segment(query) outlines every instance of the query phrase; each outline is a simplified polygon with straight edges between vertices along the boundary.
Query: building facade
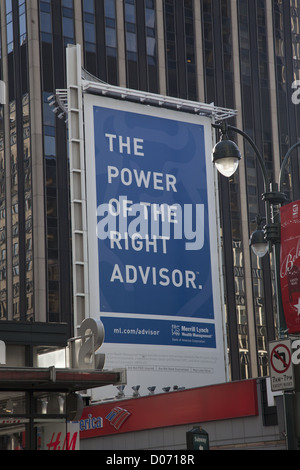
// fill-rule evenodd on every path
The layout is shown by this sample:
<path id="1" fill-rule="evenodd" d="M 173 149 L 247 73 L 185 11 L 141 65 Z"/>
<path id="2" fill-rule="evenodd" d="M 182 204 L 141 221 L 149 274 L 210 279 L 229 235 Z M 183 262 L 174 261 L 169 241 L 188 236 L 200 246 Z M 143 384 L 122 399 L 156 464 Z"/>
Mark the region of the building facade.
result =
<path id="1" fill-rule="evenodd" d="M 298 141 L 298 126 L 300 109 L 294 99 L 300 77 L 299 27 L 300 7 L 297 0 L 84 0 L 0 0 L 1 32 L 0 78 L 6 83 L 6 103 L 1 106 L 0 160 L 1 164 L 0 214 L 0 338 L 6 343 L 8 364 L 34 366 L 36 349 L 64 346 L 77 329 L 73 322 L 67 127 L 60 108 L 50 107 L 51 97 L 66 87 L 66 48 L 68 44 L 80 44 L 85 72 L 109 84 L 207 103 L 238 110 L 237 116 L 230 123 L 243 130 L 252 137 L 262 154 L 272 182 L 278 181 L 281 161 L 289 147 Z M 262 176 L 252 149 L 240 136 L 236 141 L 244 154 L 239 172 L 228 181 L 220 177 L 220 202 L 224 263 L 225 295 L 228 353 L 232 380 L 268 375 L 267 343 L 276 336 L 276 311 L 274 303 L 273 268 L 269 258 L 258 260 L 249 250 L 249 235 L 255 228 L 255 215 L 265 213 L 261 197 L 263 190 Z M 299 198 L 299 168 L 295 159 L 285 177 L 285 190 L 291 200 Z"/>
<path id="2" fill-rule="evenodd" d="M 151 452 L 162 451 L 180 452 L 184 449 L 193 450 L 261 450 L 287 450 L 286 430 L 283 409 L 282 397 L 272 397 L 266 379 L 262 378 L 179 391 L 175 391 L 136 398 L 119 397 L 117 401 L 99 403 L 85 408 L 79 424 L 80 436 L 80 450 L 105 450 L 114 449 L 123 450 L 138 449 L 148 450 L 145 454 L 150 460 Z M 201 453 L 195 452 L 192 457 L 202 459 Z M 190 406 L 182 407 L 181 403 L 187 401 Z M 196 437 L 190 439 L 194 433 Z M 200 422 L 200 426 L 194 424 Z"/>

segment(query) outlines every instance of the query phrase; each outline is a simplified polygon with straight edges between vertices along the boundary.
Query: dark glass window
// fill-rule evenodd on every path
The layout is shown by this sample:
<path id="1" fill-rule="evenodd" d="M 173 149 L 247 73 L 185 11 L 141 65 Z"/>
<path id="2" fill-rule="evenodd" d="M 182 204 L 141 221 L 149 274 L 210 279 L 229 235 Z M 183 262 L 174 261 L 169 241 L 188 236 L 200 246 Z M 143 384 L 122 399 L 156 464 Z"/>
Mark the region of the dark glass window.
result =
<path id="1" fill-rule="evenodd" d="M 127 83 L 129 88 L 139 89 L 139 79 L 138 66 L 137 59 L 138 61 L 137 46 L 137 34 L 136 13 L 136 9 L 135 0 L 125 0 L 124 5 L 125 34 L 125 39 L 127 71 Z"/>
<path id="2" fill-rule="evenodd" d="M 195 50 L 194 19 L 193 16 L 193 6 L 191 0 L 184 0 L 181 2 L 176 2 L 173 0 L 164 0 L 164 7 L 165 33 L 167 76 L 167 94 L 193 100 L 197 99 L 196 69 Z"/>
<path id="3" fill-rule="evenodd" d="M 84 43 L 85 65 L 86 70 L 93 74 L 93 75 L 97 76 L 97 65 L 96 42 L 96 26 L 95 7 L 94 0 L 83 0 L 83 25 Z"/>

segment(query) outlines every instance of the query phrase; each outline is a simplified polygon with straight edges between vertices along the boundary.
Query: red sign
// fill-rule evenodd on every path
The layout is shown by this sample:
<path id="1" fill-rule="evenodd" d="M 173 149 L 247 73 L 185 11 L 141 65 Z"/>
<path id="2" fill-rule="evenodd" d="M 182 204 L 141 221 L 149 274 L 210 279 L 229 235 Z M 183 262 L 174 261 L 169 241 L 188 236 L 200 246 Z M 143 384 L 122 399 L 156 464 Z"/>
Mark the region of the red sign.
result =
<path id="1" fill-rule="evenodd" d="M 300 200 L 281 207 L 281 248 L 280 271 L 281 287 L 283 307 L 286 323 L 289 333 L 300 333 Z"/>
<path id="2" fill-rule="evenodd" d="M 274 348 L 271 353 L 271 357 L 270 358 L 272 369 L 276 372 L 280 374 L 282 374 L 286 373 L 289 368 L 291 364 L 291 353 L 288 347 L 284 344 L 279 344 L 274 347 Z"/>
<path id="3" fill-rule="evenodd" d="M 110 435 L 178 425 L 237 418 L 248 416 L 256 416 L 258 412 L 256 380 L 246 380 L 239 382 L 235 382 L 205 387 L 165 393 L 143 397 L 133 398 L 86 407 L 79 423 L 80 439 L 84 439 L 99 436 Z"/>

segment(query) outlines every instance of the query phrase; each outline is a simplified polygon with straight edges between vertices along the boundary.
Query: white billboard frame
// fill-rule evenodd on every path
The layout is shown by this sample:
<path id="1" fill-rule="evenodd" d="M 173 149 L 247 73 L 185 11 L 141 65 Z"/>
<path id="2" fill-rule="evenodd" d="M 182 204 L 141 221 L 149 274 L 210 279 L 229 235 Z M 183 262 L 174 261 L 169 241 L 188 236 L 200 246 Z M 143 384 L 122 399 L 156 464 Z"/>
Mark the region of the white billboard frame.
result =
<path id="1" fill-rule="evenodd" d="M 219 236 L 219 215 L 217 177 L 211 161 L 211 152 L 214 141 L 214 133 L 211 125 L 218 116 L 229 117 L 236 113 L 231 110 L 227 110 L 204 104 L 202 109 L 200 104 L 171 98 L 168 107 L 168 98 L 150 94 L 124 89 L 83 79 L 79 58 L 80 47 L 68 47 L 68 107 L 71 184 L 71 199 L 74 289 L 74 317 L 75 331 L 86 317 L 100 318 L 99 294 L 98 259 L 97 239 L 88 235 L 95 232 L 96 187 L 88 178 L 95 173 L 94 158 L 89 157 L 94 154 L 94 130 L 93 119 L 90 112 L 95 103 L 107 106 L 117 110 L 128 111 L 166 119 L 172 119 L 204 126 L 205 134 L 207 180 L 214 183 L 209 185 L 209 219 L 214 222 L 214 228 L 210 230 L 210 241 L 213 276 L 213 294 L 215 311 L 217 312 L 216 328 L 217 354 L 212 361 L 220 361 L 217 372 L 211 380 L 191 384 L 191 386 L 209 385 L 213 383 L 220 383 L 228 380 L 227 348 L 226 343 L 224 307 L 223 302 L 223 281 L 221 271 L 221 246 Z M 116 346 L 107 349 L 105 343 L 100 350 L 109 356 Z M 117 364 L 112 363 L 109 368 L 121 367 L 120 360 L 122 355 L 117 355 Z M 168 351 L 176 346 L 164 346 L 159 351 Z M 118 312 L 124 317 L 133 317 L 129 313 Z M 131 349 L 129 345 L 122 345 L 123 350 Z M 150 102 L 153 106 L 144 106 Z M 110 314 L 101 313 L 102 317 Z M 132 385 L 129 372 L 128 378 Z M 144 351 L 150 349 L 147 345 Z M 102 94 L 110 97 L 101 97 Z"/>
<path id="2" fill-rule="evenodd" d="M 189 378 L 185 377 L 181 386 L 210 385 L 215 382 L 219 383 L 227 381 L 226 372 L 223 315 L 220 294 L 221 290 L 219 265 L 220 267 L 219 250 L 215 248 L 220 246 L 217 234 L 217 224 L 213 227 L 213 220 L 216 220 L 217 212 L 215 202 L 215 187 L 209 183 L 215 181 L 213 165 L 210 160 L 212 145 L 211 119 L 180 112 L 146 106 L 114 99 L 85 94 L 84 98 L 86 159 L 87 191 L 87 204 L 89 268 L 89 290 L 91 294 L 89 298 L 90 314 L 96 318 L 114 317 L 113 316 L 133 319 L 132 313 L 125 313 L 121 311 L 113 313 L 102 312 L 99 303 L 99 278 L 97 237 L 95 236 L 96 226 L 96 214 L 97 210 L 96 199 L 95 167 L 95 154 L 94 139 L 95 135 L 93 115 L 92 111 L 95 106 L 144 115 L 148 115 L 165 119 L 191 123 L 204 126 L 206 150 L 208 156 L 206 168 L 207 172 L 210 227 L 210 238 L 213 294 L 215 313 L 215 318 L 212 322 L 216 329 L 216 345 L 215 354 L 208 352 L 208 358 L 203 359 L 202 371 L 206 368 L 209 361 L 215 361 L 220 363 L 210 368 L 208 374 L 213 374 L 205 379 L 202 377 L 194 381 Z M 125 362 L 120 365 L 126 367 L 132 370 L 136 361 L 133 350 L 137 351 L 137 356 L 146 350 L 155 349 L 172 356 L 172 351 L 176 351 L 178 361 L 180 346 L 148 346 L 116 344 L 108 346 L 104 344 L 101 350 L 105 352 L 108 360 L 113 351 L 114 356 L 119 351 L 116 363 L 110 363 L 108 367 L 113 368 L 119 365 L 125 351 L 130 355 L 129 364 Z M 132 373 L 137 379 L 132 380 L 130 370 L 128 370 L 128 380 L 131 385 L 147 380 L 144 376 L 149 362 L 143 372 Z M 201 369 L 201 357 L 206 356 L 203 349 L 198 359 L 194 363 L 193 368 Z M 148 378 L 148 385 L 154 384 L 166 377 L 159 377 Z M 162 314 L 160 317 L 148 315 L 147 318 L 158 320 L 170 320 Z M 186 352 L 197 355 L 194 350 L 186 348 L 180 352 L 184 357 Z M 187 320 L 187 317 L 176 317 L 176 322 Z M 161 370 L 165 367 L 164 360 L 159 360 Z M 146 317 L 142 314 L 135 314 L 134 319 Z M 167 382 L 181 380 L 173 376 Z M 182 365 L 176 370 L 183 369 Z M 171 365 L 170 370 L 175 366 Z M 161 375 L 165 376 L 165 372 Z"/>

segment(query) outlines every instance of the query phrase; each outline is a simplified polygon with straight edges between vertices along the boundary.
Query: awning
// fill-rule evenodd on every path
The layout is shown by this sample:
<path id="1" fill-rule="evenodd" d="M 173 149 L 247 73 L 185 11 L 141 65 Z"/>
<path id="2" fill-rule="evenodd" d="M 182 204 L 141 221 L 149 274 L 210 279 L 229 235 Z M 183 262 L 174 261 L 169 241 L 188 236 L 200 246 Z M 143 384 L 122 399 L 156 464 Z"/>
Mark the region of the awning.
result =
<path id="1" fill-rule="evenodd" d="M 0 391 L 37 391 L 70 392 L 80 391 L 110 385 L 120 385 L 126 383 L 126 369 L 110 370 L 88 370 L 66 369 L 56 369 L 55 367 L 43 368 L 20 368 L 0 367 Z"/>

